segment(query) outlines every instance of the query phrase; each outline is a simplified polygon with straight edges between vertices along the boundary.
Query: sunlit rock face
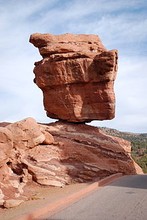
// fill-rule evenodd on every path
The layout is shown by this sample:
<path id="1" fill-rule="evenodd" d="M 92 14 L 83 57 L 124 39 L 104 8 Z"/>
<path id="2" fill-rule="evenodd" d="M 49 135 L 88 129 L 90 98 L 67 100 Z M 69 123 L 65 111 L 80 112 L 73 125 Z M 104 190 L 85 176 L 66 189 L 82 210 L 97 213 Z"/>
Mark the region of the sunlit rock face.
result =
<path id="1" fill-rule="evenodd" d="M 40 55 L 44 58 L 40 61 L 35 63 L 34 74 L 35 72 L 35 77 L 34 81 L 43 92 L 44 102 L 44 106 L 48 116 L 52 118 L 60 119 L 72 122 L 85 122 L 95 120 L 109 120 L 115 117 L 115 96 L 113 88 L 117 70 L 117 50 L 108 51 L 103 45 L 98 36 L 94 35 L 87 35 L 81 34 L 77 35 L 73 34 L 53 35 L 49 34 L 41 34 L 37 33 L 30 36 L 30 42 L 39 49 Z"/>
<path id="2" fill-rule="evenodd" d="M 96 181 L 115 173 L 132 174 L 141 174 L 142 172 L 141 168 L 134 162 L 130 155 L 131 149 L 130 142 L 119 138 L 110 136 L 104 133 L 101 129 L 83 124 L 65 122 L 61 122 L 52 123 L 47 125 L 39 124 L 32 118 L 27 118 L 27 119 L 0 127 L 0 198 L 0 205 L 7 208 L 16 206 L 17 205 L 24 200 L 28 200 L 28 191 L 30 187 L 37 183 L 41 186 L 57 186 L 62 187 L 67 184 L 75 183 Z"/>

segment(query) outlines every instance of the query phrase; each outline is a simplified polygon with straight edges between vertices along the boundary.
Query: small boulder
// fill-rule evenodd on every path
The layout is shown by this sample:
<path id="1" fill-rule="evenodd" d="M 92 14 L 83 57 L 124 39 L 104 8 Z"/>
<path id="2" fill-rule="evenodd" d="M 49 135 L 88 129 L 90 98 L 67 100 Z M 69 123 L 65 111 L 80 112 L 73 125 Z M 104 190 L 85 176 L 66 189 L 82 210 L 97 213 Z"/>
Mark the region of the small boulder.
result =
<path id="1" fill-rule="evenodd" d="M 9 200 L 5 200 L 3 204 L 4 207 L 10 209 L 8 208 L 13 208 L 19 206 L 22 202 L 23 204 L 24 200 L 19 200 L 11 199 L 7 199 Z"/>
<path id="2" fill-rule="evenodd" d="M 43 134 L 40 130 L 40 127 L 35 120 L 36 119 L 30 118 L 28 118 L 21 121 L 8 125 L 7 128 L 11 131 L 13 135 L 14 145 L 17 148 L 24 148 L 22 149 L 32 148 L 40 144 L 45 140 L 45 136 Z"/>
<path id="3" fill-rule="evenodd" d="M 54 139 L 52 135 L 48 132 L 44 131 L 43 133 L 45 137 L 45 141 L 44 139 L 43 144 L 49 145 L 54 143 Z"/>

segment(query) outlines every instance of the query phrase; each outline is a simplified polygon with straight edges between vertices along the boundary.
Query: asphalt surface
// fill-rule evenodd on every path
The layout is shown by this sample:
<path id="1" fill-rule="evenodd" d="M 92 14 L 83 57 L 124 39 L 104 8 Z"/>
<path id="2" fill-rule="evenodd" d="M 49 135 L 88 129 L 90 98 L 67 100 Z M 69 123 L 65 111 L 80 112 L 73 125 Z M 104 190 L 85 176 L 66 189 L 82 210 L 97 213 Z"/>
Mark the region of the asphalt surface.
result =
<path id="1" fill-rule="evenodd" d="M 131 176 L 126 176 L 122 177 L 110 184 L 95 191 L 88 196 L 71 205 L 63 210 L 50 217 L 47 215 L 38 220 L 147 220 L 147 175 L 133 175 Z"/>

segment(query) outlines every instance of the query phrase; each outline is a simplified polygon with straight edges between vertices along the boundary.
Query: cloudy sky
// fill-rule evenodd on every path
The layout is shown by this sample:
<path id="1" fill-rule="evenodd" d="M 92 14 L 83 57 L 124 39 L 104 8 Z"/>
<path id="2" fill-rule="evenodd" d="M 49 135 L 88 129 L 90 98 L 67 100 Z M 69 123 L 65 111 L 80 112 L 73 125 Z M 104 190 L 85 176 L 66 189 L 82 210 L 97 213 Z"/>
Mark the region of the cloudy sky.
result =
<path id="1" fill-rule="evenodd" d="M 54 34 L 71 33 L 75 33 L 96 34 L 100 37 L 107 49 L 118 49 L 119 53 L 119 67 L 117 79 L 115 83 L 116 103 L 116 115 L 115 119 L 108 121 L 95 121 L 91 124 L 98 126 L 106 126 L 124 131 L 137 132 L 147 132 L 147 0 L 54 0 L 0 0 L 0 91 L 0 121 L 17 121 L 27 117 L 33 117 L 40 122 L 50 122 L 51 120 L 47 118 L 43 107 L 41 90 L 33 83 L 33 63 L 41 59 L 40 55 L 35 47 L 29 43 L 29 36 L 33 33 L 50 33 Z"/>

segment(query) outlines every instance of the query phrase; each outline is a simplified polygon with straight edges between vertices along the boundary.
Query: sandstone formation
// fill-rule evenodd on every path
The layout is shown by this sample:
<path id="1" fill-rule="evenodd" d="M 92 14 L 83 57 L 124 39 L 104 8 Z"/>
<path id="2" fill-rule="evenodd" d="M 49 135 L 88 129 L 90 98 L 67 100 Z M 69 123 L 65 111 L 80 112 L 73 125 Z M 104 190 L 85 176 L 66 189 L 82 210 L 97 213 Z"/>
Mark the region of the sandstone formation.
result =
<path id="1" fill-rule="evenodd" d="M 44 102 L 44 106 L 48 116 L 62 120 L 55 123 L 45 124 L 39 124 L 32 118 L 28 118 L 18 122 L 12 123 L 4 122 L 0 123 L 0 207 L 9 208 L 15 207 L 19 205 L 25 200 L 30 200 L 29 189 L 34 184 L 42 186 L 53 186 L 64 187 L 64 185 L 74 183 L 91 182 L 96 181 L 115 173 L 130 174 L 142 174 L 142 169 L 131 159 L 131 147 L 130 142 L 117 137 L 113 137 L 104 133 L 101 129 L 84 124 L 84 122 L 90 121 L 96 119 L 100 120 L 111 119 L 115 116 L 115 100 L 113 88 L 117 70 L 117 50 L 107 51 L 99 39 L 97 35 L 80 35 L 66 34 L 57 36 L 49 34 L 32 34 L 29 41 L 39 48 L 39 52 L 43 58 L 41 61 L 35 63 L 34 73 L 35 77 L 34 81 L 43 92 Z"/>
<path id="2" fill-rule="evenodd" d="M 86 35 L 82 34 L 78 35 L 72 34 L 55 35 L 47 34 L 32 34 L 29 41 L 36 47 L 38 47 L 40 54 L 43 58 L 41 61 L 35 63 L 34 74 L 35 72 L 35 77 L 34 81 L 43 92 L 44 102 L 44 106 L 48 116 L 52 118 L 65 120 L 71 122 L 83 122 L 95 120 L 106 120 L 114 118 L 115 114 L 115 98 L 113 89 L 114 81 L 116 77 L 117 67 L 117 51 L 115 50 L 107 51 L 98 36 L 94 35 Z"/>
<path id="3" fill-rule="evenodd" d="M 0 206 L 7 207 L 5 208 L 14 207 L 20 204 L 23 200 L 30 199 L 25 195 L 25 191 L 28 190 L 31 183 L 35 182 L 41 185 L 50 186 L 58 186 L 62 187 L 66 184 L 69 184 L 77 182 L 83 182 L 94 181 L 118 172 L 125 174 L 133 174 L 142 173 L 141 169 L 132 159 L 130 155 L 131 149 L 130 142 L 124 140 L 119 138 L 107 135 L 99 129 L 94 127 L 83 124 L 79 124 L 60 122 L 52 123 L 47 125 L 39 124 L 32 118 L 28 118 L 12 124 L 9 124 L 4 127 L 0 127 L 0 202 Z"/>

